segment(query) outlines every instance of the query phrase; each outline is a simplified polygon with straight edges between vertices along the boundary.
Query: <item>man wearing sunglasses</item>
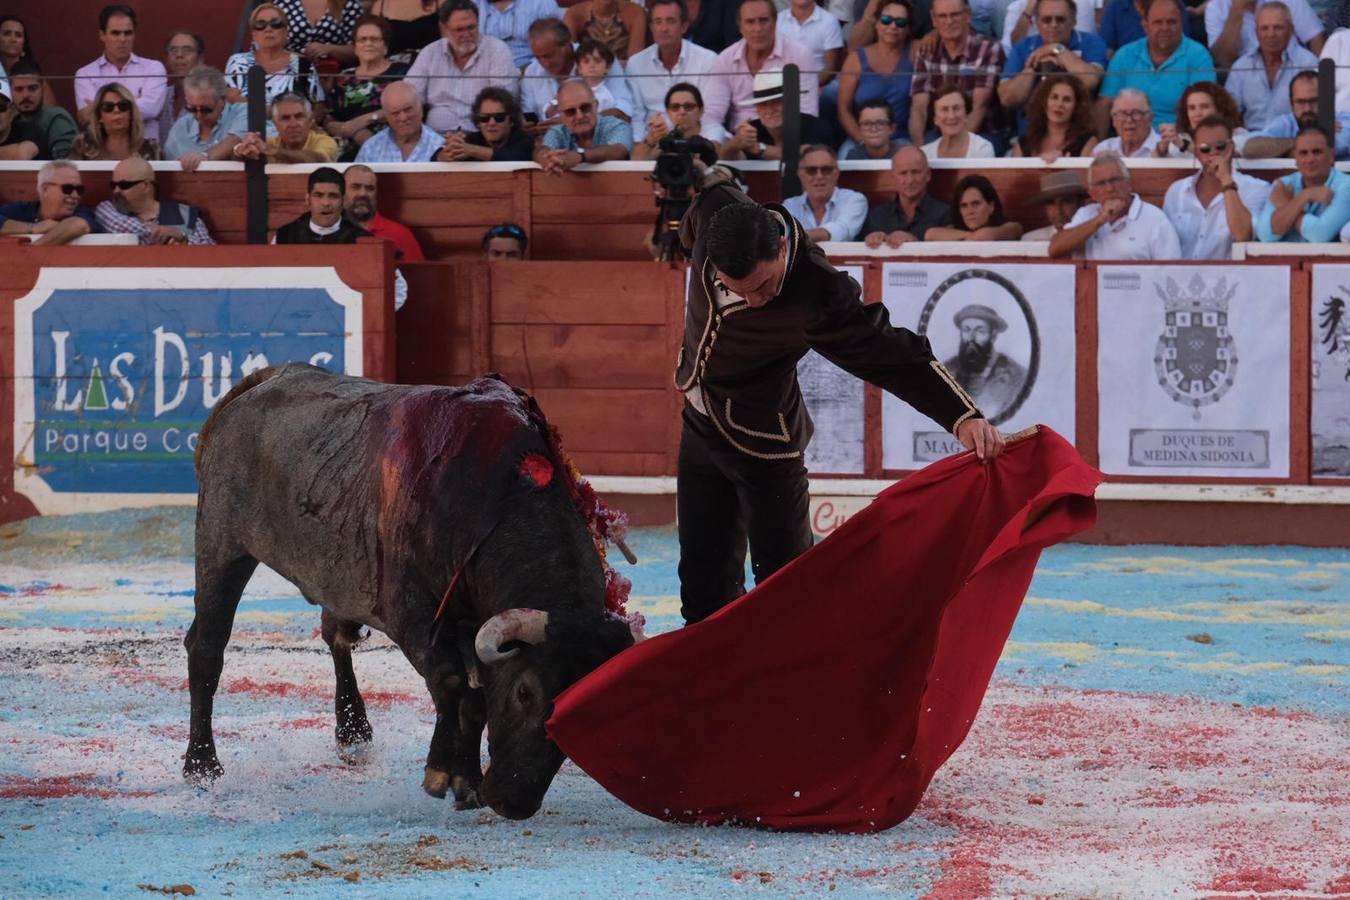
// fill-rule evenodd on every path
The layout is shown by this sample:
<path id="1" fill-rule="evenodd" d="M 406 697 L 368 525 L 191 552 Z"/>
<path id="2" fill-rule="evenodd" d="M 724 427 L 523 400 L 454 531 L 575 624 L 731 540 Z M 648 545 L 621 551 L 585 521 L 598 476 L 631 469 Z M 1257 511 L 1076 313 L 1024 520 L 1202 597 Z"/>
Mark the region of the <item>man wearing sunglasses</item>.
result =
<path id="1" fill-rule="evenodd" d="M 1017 110 L 1019 131 L 1024 131 L 1026 124 L 1025 106 L 1038 83 L 1047 72 L 1067 72 L 1077 77 L 1090 93 L 1096 92 L 1108 62 L 1106 45 L 1098 35 L 1077 30 L 1077 6 L 1069 0 L 1040 0 L 1034 7 L 1036 32 L 1017 42 L 1008 55 L 998 90 L 999 101 L 1005 108 Z"/>
<path id="2" fill-rule="evenodd" d="M 183 86 L 185 102 L 184 113 L 173 125 L 164 146 L 165 159 L 177 159 L 185 171 L 194 171 L 204 160 L 229 161 L 233 150 L 247 133 L 247 104 L 226 102 L 228 87 L 222 72 L 212 67 L 198 66 L 185 75 Z"/>
<path id="3" fill-rule="evenodd" d="M 149 163 L 140 157 L 133 156 L 118 163 L 112 173 L 112 199 L 101 202 L 95 209 L 96 219 L 106 232 L 136 235 L 139 245 L 152 246 L 179 245 L 209 245 L 214 243 L 198 210 L 194 207 L 168 199 L 159 199 L 155 183 L 155 172 Z"/>
<path id="4" fill-rule="evenodd" d="M 1266 181 L 1235 171 L 1233 163 L 1235 148 L 1230 128 L 1222 118 L 1211 116 L 1199 122 L 1194 131 L 1194 155 L 1201 168 L 1195 175 L 1172 183 L 1166 194 L 1162 209 L 1176 229 L 1180 243 L 1182 260 L 1231 260 L 1232 243 L 1254 240 L 1253 220 L 1269 198 L 1271 186 Z"/>
<path id="5" fill-rule="evenodd" d="M 75 77 L 77 117 L 82 126 L 87 126 L 92 119 L 94 100 L 101 86 L 114 81 L 125 86 L 135 98 L 141 113 L 145 139 L 157 141 L 162 139 L 159 129 L 159 116 L 168 96 L 167 71 L 161 62 L 140 57 L 133 53 L 136 29 L 136 12 L 128 5 L 108 5 L 99 14 L 99 37 L 105 52 L 95 61 L 77 70 Z"/>
<path id="6" fill-rule="evenodd" d="M 79 204 L 84 192 L 80 171 L 73 163 L 63 160 L 46 163 L 38 172 L 38 199 L 34 201 L 18 201 L 0 207 L 0 233 L 12 235 L 36 235 L 34 243 L 46 245 L 62 245 L 90 233 L 98 233 L 102 231 L 91 211 Z"/>
<path id="7" fill-rule="evenodd" d="M 675 385 L 685 396 L 677 476 L 682 614 L 688 624 L 704 619 L 744 593 L 747 544 L 757 584 L 812 546 L 804 452 L 814 430 L 796 376 L 797 363 L 811 348 L 852 375 L 879 386 L 919 409 L 987 461 L 1002 452 L 1003 439 L 934 355 L 927 340 L 907 330 L 891 327 L 883 304 L 863 305 L 857 282 L 832 267 L 786 207 L 756 204 L 730 185 L 731 173 L 719 165 L 700 178 L 698 193 L 680 226 L 680 239 L 691 261 L 683 340 L 676 366 Z"/>
<path id="8" fill-rule="evenodd" d="M 827 145 L 813 145 L 804 148 L 798 165 L 798 175 L 804 190 L 803 194 L 785 199 L 783 205 L 806 230 L 806 235 L 814 241 L 852 241 L 856 239 L 868 212 L 867 195 L 838 186 L 839 168 L 836 153 Z"/>
<path id="9" fill-rule="evenodd" d="M 562 123 L 549 129 L 535 154 L 535 160 L 548 174 L 559 175 L 583 163 L 596 163 L 628 159 L 633 145 L 632 130 L 626 121 L 599 113 L 595 97 L 589 85 L 584 80 L 574 79 L 564 83 L 557 93 L 556 103 Z"/>

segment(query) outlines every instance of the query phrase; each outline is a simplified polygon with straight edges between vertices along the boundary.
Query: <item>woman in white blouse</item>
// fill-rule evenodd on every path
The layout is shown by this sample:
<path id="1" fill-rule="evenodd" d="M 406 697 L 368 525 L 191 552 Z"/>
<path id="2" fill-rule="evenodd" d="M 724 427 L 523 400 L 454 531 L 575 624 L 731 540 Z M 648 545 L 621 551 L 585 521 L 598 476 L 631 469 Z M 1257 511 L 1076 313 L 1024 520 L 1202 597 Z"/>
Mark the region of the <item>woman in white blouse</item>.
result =
<path id="1" fill-rule="evenodd" d="M 970 131 L 968 126 L 969 116 L 973 109 L 971 97 L 958 86 L 950 85 L 936 92 L 932 105 L 934 123 L 941 135 L 938 139 L 923 146 L 922 151 L 929 160 L 957 158 L 992 158 L 996 156 L 993 146 L 989 141 Z"/>

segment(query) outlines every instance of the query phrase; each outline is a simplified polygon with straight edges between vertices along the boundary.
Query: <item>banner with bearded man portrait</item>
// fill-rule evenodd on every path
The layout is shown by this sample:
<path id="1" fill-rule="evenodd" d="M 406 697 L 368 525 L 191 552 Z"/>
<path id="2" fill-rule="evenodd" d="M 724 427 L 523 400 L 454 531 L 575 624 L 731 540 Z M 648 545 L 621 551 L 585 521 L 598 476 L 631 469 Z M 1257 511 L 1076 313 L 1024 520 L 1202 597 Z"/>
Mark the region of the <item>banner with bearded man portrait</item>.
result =
<path id="1" fill-rule="evenodd" d="M 1075 428 L 1075 268 L 1072 264 L 932 263 L 918 261 L 887 263 L 883 269 L 883 299 L 894 322 L 929 338 L 935 355 L 993 423 L 1006 434 L 1041 422 L 1072 438 Z M 883 466 L 888 470 L 913 470 L 962 450 L 958 440 L 883 396 Z"/>

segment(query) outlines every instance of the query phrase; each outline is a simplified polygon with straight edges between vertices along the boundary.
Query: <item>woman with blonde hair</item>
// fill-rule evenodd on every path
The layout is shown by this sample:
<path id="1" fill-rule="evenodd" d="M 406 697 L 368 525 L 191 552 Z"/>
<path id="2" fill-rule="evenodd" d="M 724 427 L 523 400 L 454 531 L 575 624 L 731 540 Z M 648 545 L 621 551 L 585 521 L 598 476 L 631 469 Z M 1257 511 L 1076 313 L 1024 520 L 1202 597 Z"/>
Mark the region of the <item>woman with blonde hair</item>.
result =
<path id="1" fill-rule="evenodd" d="M 150 161 L 161 158 L 158 142 L 144 138 L 144 124 L 134 96 L 121 83 L 111 82 L 102 86 L 96 93 L 92 107 L 93 112 L 89 125 L 74 141 L 69 158 L 75 160 L 124 160 L 136 155 Z"/>
<path id="2" fill-rule="evenodd" d="M 227 62 L 224 73 L 232 92 L 227 102 L 240 102 L 247 94 L 247 72 L 256 63 L 266 72 L 265 98 L 269 106 L 276 97 L 291 91 L 306 96 L 315 102 L 322 102 L 325 96 L 318 75 L 311 61 L 298 53 L 287 49 L 290 21 L 284 10 L 274 2 L 264 2 L 254 8 L 248 19 L 253 40 L 251 50 L 233 54 Z"/>

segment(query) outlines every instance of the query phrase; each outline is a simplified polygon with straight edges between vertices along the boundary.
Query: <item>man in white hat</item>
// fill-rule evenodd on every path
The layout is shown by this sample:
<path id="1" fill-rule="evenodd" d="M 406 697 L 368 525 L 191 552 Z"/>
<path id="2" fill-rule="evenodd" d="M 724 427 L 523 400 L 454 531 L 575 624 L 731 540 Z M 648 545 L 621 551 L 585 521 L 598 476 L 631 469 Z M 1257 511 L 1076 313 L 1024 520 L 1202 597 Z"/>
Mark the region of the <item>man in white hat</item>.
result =
<path id="1" fill-rule="evenodd" d="M 777 160 L 782 158 L 782 130 L 784 119 L 783 80 L 781 71 L 762 71 L 755 76 L 753 82 L 754 118 L 739 124 L 730 139 L 721 145 L 721 158 L 730 160 L 749 159 L 768 159 Z M 817 116 L 802 111 L 800 118 L 800 145 L 830 144 L 829 134 Z M 702 128 L 708 128 L 705 117 Z"/>
<path id="2" fill-rule="evenodd" d="M 756 102 L 754 78 L 762 72 L 781 71 L 787 64 L 796 64 L 802 72 L 800 109 L 803 114 L 817 115 L 818 109 L 817 80 L 811 51 L 799 44 L 779 36 L 776 28 L 777 10 L 772 0 L 743 0 L 738 11 L 738 21 L 742 38 L 719 54 L 704 80 L 703 131 L 713 133 L 718 125 L 732 132 L 742 123 L 751 120 Z"/>

